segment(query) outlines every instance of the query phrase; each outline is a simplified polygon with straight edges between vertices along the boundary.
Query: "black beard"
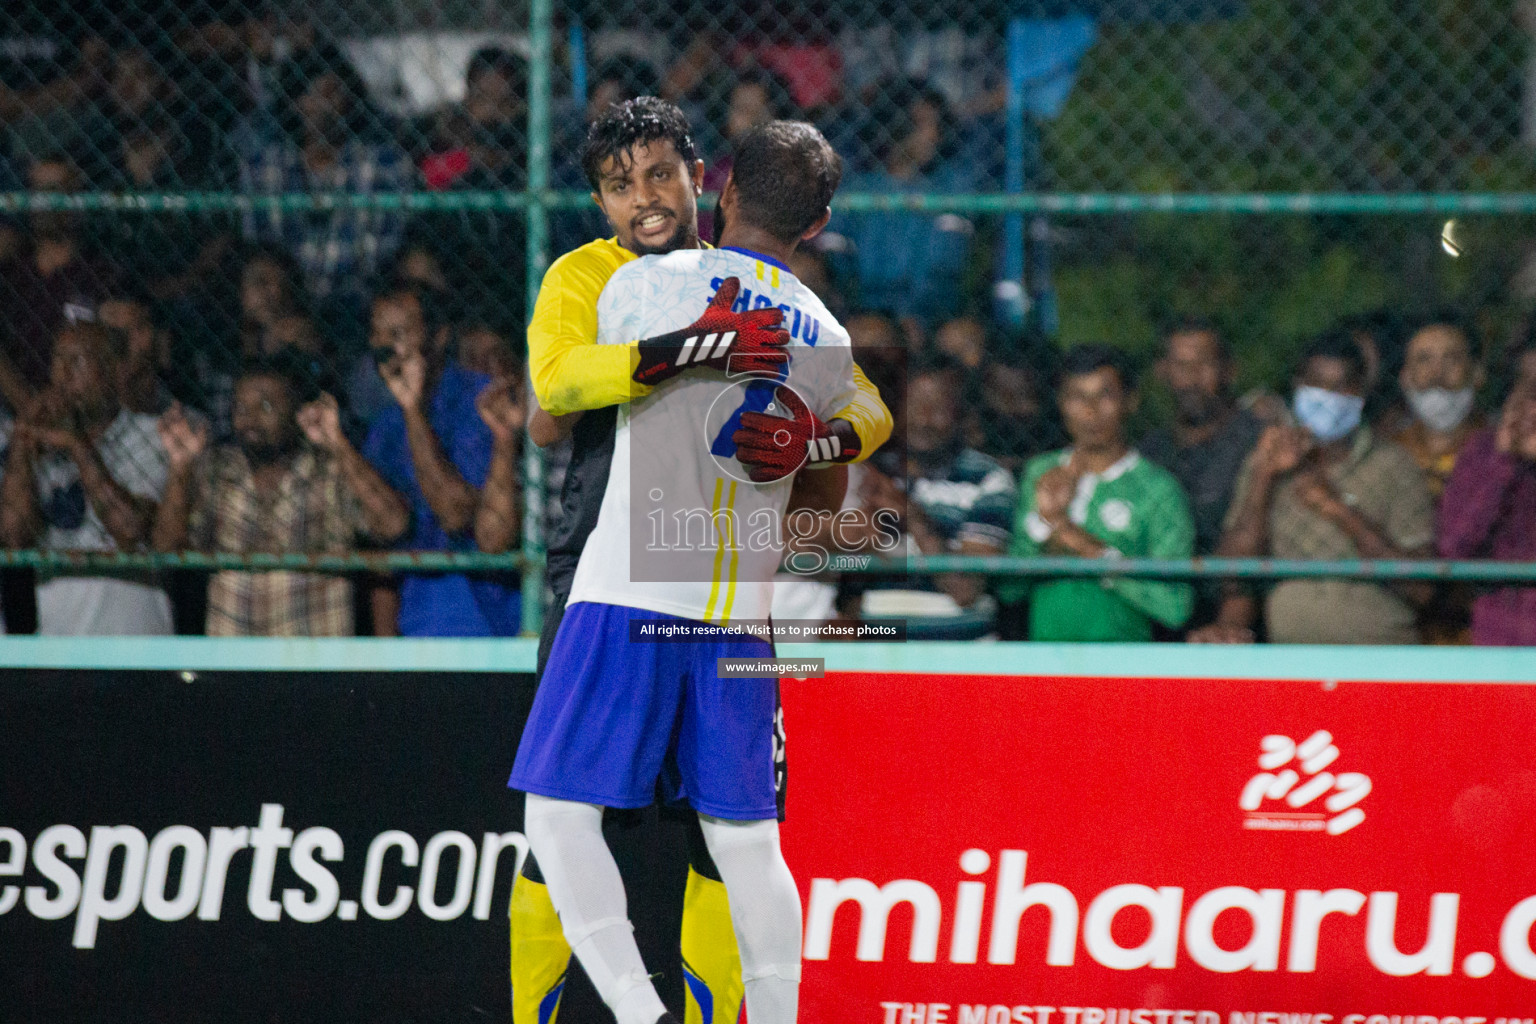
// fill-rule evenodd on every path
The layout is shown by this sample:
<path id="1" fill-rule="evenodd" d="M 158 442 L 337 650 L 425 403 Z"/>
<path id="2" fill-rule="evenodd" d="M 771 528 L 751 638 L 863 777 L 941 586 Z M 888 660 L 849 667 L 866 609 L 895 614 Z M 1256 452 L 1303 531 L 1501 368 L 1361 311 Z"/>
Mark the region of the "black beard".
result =
<path id="1" fill-rule="evenodd" d="M 284 460 L 296 449 L 296 444 L 289 441 L 275 442 L 251 442 L 241 439 L 240 447 L 250 465 L 254 468 L 269 466 Z"/>
<path id="2" fill-rule="evenodd" d="M 632 251 L 638 256 L 659 255 L 665 255 L 681 249 L 688 248 L 690 227 L 679 219 L 678 225 L 672 236 L 660 246 L 647 246 L 635 243 Z"/>
<path id="3" fill-rule="evenodd" d="M 713 237 L 711 241 L 714 246 L 718 248 L 725 231 L 725 216 L 723 210 L 718 203 L 714 212 L 713 225 Z"/>
<path id="4" fill-rule="evenodd" d="M 1188 392 L 1183 393 L 1175 392 L 1174 396 L 1179 420 L 1187 426 L 1200 427 L 1208 425 L 1221 417 L 1226 407 L 1223 399 L 1219 396 L 1195 395 Z"/>

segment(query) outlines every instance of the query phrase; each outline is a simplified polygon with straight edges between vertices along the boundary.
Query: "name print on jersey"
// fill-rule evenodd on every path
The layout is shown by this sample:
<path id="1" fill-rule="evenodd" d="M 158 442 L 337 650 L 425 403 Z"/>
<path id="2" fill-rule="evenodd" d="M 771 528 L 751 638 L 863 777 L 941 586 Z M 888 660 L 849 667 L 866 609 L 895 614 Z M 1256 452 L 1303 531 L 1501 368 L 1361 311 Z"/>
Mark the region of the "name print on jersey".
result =
<path id="1" fill-rule="evenodd" d="M 784 313 L 784 326 L 792 340 L 799 340 L 812 347 L 816 346 L 821 334 L 821 322 L 791 303 L 777 302 L 768 294 L 761 292 L 755 294 L 751 289 L 743 287 L 732 306 L 732 312 L 740 312 L 750 309 L 780 308 Z M 710 298 L 719 289 L 724 279 L 720 277 L 711 278 L 709 289 Z M 778 275 L 778 268 L 770 268 L 774 276 Z"/>

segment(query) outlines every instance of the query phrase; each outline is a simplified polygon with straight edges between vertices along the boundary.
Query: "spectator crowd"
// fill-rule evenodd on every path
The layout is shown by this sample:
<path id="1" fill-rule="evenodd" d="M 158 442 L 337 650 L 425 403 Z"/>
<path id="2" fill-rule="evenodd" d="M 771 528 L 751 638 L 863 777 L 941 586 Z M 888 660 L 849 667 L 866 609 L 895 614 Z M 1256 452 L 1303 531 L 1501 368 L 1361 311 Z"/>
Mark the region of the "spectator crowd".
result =
<path id="1" fill-rule="evenodd" d="M 521 369 L 526 234 L 519 213 L 485 210 L 409 214 L 386 206 L 297 207 L 269 202 L 232 215 L 93 215 L 49 208 L 0 222 L 0 438 L 4 444 L 0 540 L 11 549 L 333 554 L 363 549 L 506 552 L 520 546 L 522 437 L 527 403 Z M 896 441 L 853 472 L 848 505 L 896 509 L 907 552 L 1073 558 L 1536 559 L 1536 327 L 1496 349 L 1460 311 L 1406 323 L 1387 315 L 1347 318 L 1308 342 L 1284 387 L 1264 388 L 1240 365 L 1219 308 L 1168 324 L 1147 374 L 1111 346 L 1057 347 L 997 324 L 969 285 L 993 243 L 963 217 L 899 211 L 842 214 L 792 268 L 849 327 L 857 358 L 896 413 Z M 427 118 L 390 118 L 377 107 L 345 52 L 316 29 L 258 7 L 245 19 L 190 27 L 174 39 L 84 40 L 50 78 L 8 58 L 0 78 L 0 188 L 49 192 L 210 189 L 248 194 L 521 189 L 525 183 L 527 67 L 511 51 L 487 46 L 468 58 L 461 98 Z M 921 580 L 829 579 L 839 616 L 906 610 L 1007 639 L 1226 642 L 1536 644 L 1536 588 L 1324 579 L 1264 581 L 1007 578 L 944 574 Z M 919 77 L 853 63 L 840 89 L 818 79 L 801 54 L 701 40 L 667 68 L 620 55 L 593 68 L 584 104 L 567 97 L 555 133 L 556 185 L 585 189 L 575 157 L 586 122 L 611 102 L 655 92 L 681 103 L 699 130 L 710 188 L 725 181 L 730 140 L 771 117 L 812 117 L 849 161 L 845 189 L 878 192 L 964 192 L 993 187 L 1000 98 L 992 70 L 960 58 Z M 51 570 L 4 574 L 7 626 L 53 634 L 205 632 L 216 635 L 515 635 L 521 619 L 519 580 L 500 574 L 406 573 L 394 578 L 255 569 L 106 576 Z M 557 250 L 608 232 L 593 213 L 559 212 L 553 224 Z"/>

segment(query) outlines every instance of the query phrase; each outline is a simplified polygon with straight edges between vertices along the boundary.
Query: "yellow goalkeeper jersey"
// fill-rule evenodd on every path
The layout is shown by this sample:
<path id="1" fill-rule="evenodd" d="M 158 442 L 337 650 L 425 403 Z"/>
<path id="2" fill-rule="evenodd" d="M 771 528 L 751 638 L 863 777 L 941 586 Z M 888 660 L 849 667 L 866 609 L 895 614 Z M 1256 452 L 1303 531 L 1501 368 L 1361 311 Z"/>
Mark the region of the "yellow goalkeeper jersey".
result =
<path id="1" fill-rule="evenodd" d="M 627 403 L 648 393 L 652 389 L 631 379 L 639 360 L 638 339 L 626 345 L 598 345 L 598 299 L 614 272 L 637 257 L 611 238 L 595 240 L 560 257 L 548 269 L 541 285 L 528 331 L 529 376 L 541 407 L 555 416 Z M 890 437 L 893 419 L 878 390 L 854 364 L 855 397 L 831 417 L 849 421 L 861 442 L 858 461 L 866 459 Z"/>

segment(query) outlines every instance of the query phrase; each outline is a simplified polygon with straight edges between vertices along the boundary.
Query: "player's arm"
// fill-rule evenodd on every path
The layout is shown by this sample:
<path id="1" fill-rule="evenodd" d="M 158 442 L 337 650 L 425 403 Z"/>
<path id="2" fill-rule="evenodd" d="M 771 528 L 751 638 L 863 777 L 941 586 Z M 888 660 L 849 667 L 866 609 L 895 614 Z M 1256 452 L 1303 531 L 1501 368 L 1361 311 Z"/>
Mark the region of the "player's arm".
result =
<path id="1" fill-rule="evenodd" d="M 623 403 L 648 393 L 650 388 L 636 383 L 632 377 L 640 362 L 637 345 L 598 345 L 598 300 L 614 269 L 602 261 L 586 258 L 580 249 L 556 261 L 549 269 L 540 288 L 527 334 L 529 373 L 539 408 L 551 417 Z"/>
<path id="2" fill-rule="evenodd" d="M 840 423 L 853 433 L 858 448 L 848 462 L 864 461 L 888 440 L 893 430 L 893 416 L 880 395 L 879 390 L 855 362 L 852 366 L 856 395 L 850 403 L 833 415 L 828 424 L 833 431 L 841 431 Z"/>
<path id="3" fill-rule="evenodd" d="M 848 483 L 848 470 L 846 465 L 837 465 L 822 469 L 803 469 L 796 474 L 786 510 L 787 515 L 806 509 L 819 515 L 824 512 L 832 516 L 839 512 L 845 500 Z"/>
<path id="4" fill-rule="evenodd" d="M 535 394 L 532 398 L 533 408 L 529 419 L 528 430 L 530 438 L 538 448 L 546 448 L 556 444 L 571 436 L 575 426 L 582 416 L 582 412 L 571 413 L 561 416 L 555 416 L 541 408 Z"/>
<path id="5" fill-rule="evenodd" d="M 623 345 L 598 345 L 598 301 L 614 270 L 601 260 L 586 258 L 578 250 L 552 265 L 541 286 L 528 334 L 530 376 L 539 405 L 552 416 L 622 404 L 648 394 L 654 386 L 687 369 L 706 367 L 736 371 L 770 372 L 789 359 L 784 351 L 789 339 L 781 329 L 782 311 L 775 308 L 733 312 L 731 307 L 739 289 L 738 279 L 727 279 L 699 321 L 680 331 Z"/>

